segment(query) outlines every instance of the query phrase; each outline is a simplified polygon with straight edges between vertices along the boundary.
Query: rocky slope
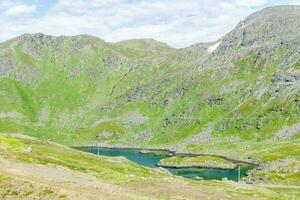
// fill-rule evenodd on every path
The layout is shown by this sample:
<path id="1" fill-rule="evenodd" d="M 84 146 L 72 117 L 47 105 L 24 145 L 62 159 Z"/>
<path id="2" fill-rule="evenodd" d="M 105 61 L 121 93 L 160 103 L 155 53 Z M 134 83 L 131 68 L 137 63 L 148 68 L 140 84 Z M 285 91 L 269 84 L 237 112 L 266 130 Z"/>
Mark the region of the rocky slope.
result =
<path id="1" fill-rule="evenodd" d="M 0 132 L 18 132 L 66 144 L 82 144 L 101 143 L 137 146 L 166 147 L 184 151 L 221 154 L 239 149 L 245 150 L 261 143 L 294 142 L 299 141 L 300 105 L 300 35 L 300 6 L 281 6 L 266 9 L 253 14 L 244 20 L 232 31 L 214 43 L 198 44 L 182 49 L 174 49 L 165 44 L 150 39 L 125 41 L 117 43 L 108 43 L 98 38 L 86 35 L 70 37 L 56 37 L 39 34 L 26 34 L 0 44 Z M 243 157 L 255 156 L 242 154 Z"/>

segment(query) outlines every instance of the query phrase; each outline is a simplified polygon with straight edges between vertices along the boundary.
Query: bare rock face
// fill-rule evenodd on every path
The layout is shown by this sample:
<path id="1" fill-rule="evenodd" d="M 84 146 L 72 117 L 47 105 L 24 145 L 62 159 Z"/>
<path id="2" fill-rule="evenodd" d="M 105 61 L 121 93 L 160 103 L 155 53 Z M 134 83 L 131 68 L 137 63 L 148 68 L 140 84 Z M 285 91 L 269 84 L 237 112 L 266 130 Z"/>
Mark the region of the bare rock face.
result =
<path id="1" fill-rule="evenodd" d="M 10 118 L 15 119 L 23 117 L 22 116 L 22 114 L 14 111 L 12 112 L 0 112 L 0 119 L 3 118 Z"/>
<path id="2" fill-rule="evenodd" d="M 134 124 L 145 124 L 143 123 L 147 122 L 148 118 L 144 116 L 140 113 L 136 111 L 129 113 L 127 117 L 126 118 L 126 122 Z"/>
<path id="3" fill-rule="evenodd" d="M 270 56 L 277 48 L 284 48 L 288 47 L 294 54 L 300 55 L 299 50 L 300 43 L 299 40 L 299 34 L 300 28 L 299 23 L 300 11 L 299 6 L 278 6 L 264 9 L 251 15 L 237 25 L 236 28 L 216 42 L 208 44 L 204 47 L 208 50 L 202 53 L 203 57 L 192 65 L 196 65 L 200 68 L 211 66 L 218 67 L 216 66 L 225 65 L 229 68 L 231 61 L 238 57 L 243 57 L 249 54 L 249 50 L 258 59 L 262 57 L 269 56 L 266 64 L 272 64 L 276 59 L 274 55 Z M 199 51 L 203 50 L 203 45 L 194 45 L 193 48 Z M 281 62 L 287 64 L 291 62 L 286 60 L 287 57 L 283 56 Z"/>
<path id="4" fill-rule="evenodd" d="M 7 59 L 7 57 L 3 56 L 4 57 L 0 57 L 0 78 L 3 77 L 10 77 L 12 76 L 14 67 L 16 66 L 16 62 L 12 59 Z"/>
<path id="5" fill-rule="evenodd" d="M 282 44 L 286 41 L 295 39 L 298 37 L 297 33 L 300 29 L 298 19 L 300 16 L 299 7 L 295 6 L 279 6 L 265 9 L 261 11 L 254 13 L 238 24 L 236 28 L 224 38 L 218 49 L 219 51 L 228 50 L 232 50 L 232 48 L 240 46 L 242 48 L 246 47 L 247 48 L 254 47 L 266 43 L 271 47 L 276 47 L 272 43 L 277 45 Z M 288 24 L 288 28 L 286 28 Z"/>
<path id="6" fill-rule="evenodd" d="M 41 59 L 41 58 L 43 54 L 43 45 L 45 45 L 51 38 L 51 36 L 47 36 L 41 33 L 40 33 L 32 35 L 28 34 L 22 35 L 24 36 L 20 38 L 23 44 L 22 47 L 23 52 L 38 60 Z"/>
<path id="7" fill-rule="evenodd" d="M 261 174 L 267 173 L 270 172 L 275 174 L 280 177 L 282 174 L 287 173 L 297 174 L 300 170 L 299 165 L 295 164 L 298 162 L 297 159 L 293 158 L 284 158 L 286 159 L 282 159 L 261 164 L 260 166 L 254 169 L 247 172 L 247 176 L 243 177 L 243 181 L 249 184 L 258 183 L 263 182 L 261 183 L 271 182 L 275 182 L 274 177 L 262 176 Z"/>
<path id="8" fill-rule="evenodd" d="M 101 133 L 96 136 L 98 139 L 109 139 L 110 137 L 114 137 L 112 136 L 119 134 L 117 132 L 111 131 L 105 131 Z"/>
<path id="9" fill-rule="evenodd" d="M 293 74 L 275 74 L 273 80 L 275 82 L 278 84 L 296 84 L 298 83 L 299 85 L 300 79 L 300 73 L 297 73 L 295 70 Z"/>
<path id="10" fill-rule="evenodd" d="M 172 149 L 177 150 L 182 150 L 183 147 L 189 144 L 202 143 L 208 143 L 212 142 L 212 132 L 214 127 L 213 125 L 209 125 L 208 127 L 199 133 L 195 135 L 193 135 L 187 138 L 179 144 L 176 145 L 172 147 Z"/>
<path id="11" fill-rule="evenodd" d="M 39 123 L 42 124 L 46 123 L 46 121 L 47 121 L 49 116 L 49 112 L 48 108 L 43 108 L 41 111 L 39 118 Z"/>
<path id="12" fill-rule="evenodd" d="M 295 124 L 291 126 L 286 126 L 281 129 L 276 135 L 276 138 L 280 140 L 289 139 L 293 137 L 294 135 L 299 134 L 300 134 L 300 123 L 296 123 L 298 124 Z"/>

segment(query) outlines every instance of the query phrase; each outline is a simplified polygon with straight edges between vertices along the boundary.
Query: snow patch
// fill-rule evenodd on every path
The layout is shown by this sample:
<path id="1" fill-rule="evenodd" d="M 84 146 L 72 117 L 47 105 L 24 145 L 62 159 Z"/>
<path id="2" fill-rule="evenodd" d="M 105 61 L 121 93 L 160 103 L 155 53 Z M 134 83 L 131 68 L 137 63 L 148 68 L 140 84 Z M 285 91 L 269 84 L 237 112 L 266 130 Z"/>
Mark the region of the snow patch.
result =
<path id="1" fill-rule="evenodd" d="M 245 24 L 240 27 L 243 28 L 244 28 L 248 26 L 248 23 L 247 25 Z"/>
<path id="2" fill-rule="evenodd" d="M 243 21 L 242 24 L 241 28 L 244 28 L 248 26 L 249 25 L 245 23 L 247 22 Z"/>
<path id="3" fill-rule="evenodd" d="M 216 43 L 211 46 L 209 46 L 207 50 L 209 53 L 213 53 L 219 46 L 221 43 L 221 41 L 220 41 Z"/>

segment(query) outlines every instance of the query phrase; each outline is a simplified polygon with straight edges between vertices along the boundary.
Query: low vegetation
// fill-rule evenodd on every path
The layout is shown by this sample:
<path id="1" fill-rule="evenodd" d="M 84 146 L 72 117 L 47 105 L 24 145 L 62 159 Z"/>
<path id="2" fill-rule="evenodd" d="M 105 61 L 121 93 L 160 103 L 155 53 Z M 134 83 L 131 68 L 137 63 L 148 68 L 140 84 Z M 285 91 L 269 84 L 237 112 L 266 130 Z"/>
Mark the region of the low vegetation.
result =
<path id="1" fill-rule="evenodd" d="M 209 168 L 228 169 L 232 169 L 236 167 L 236 164 L 218 157 L 212 156 L 203 156 L 187 157 L 175 156 L 173 157 L 168 157 L 164 159 L 163 159 L 159 162 L 159 166 L 179 167 L 198 167 Z"/>
<path id="2" fill-rule="evenodd" d="M 272 8 L 267 8 L 248 17 L 229 33 L 224 36 L 214 52 L 207 51 L 212 44 L 198 44 L 182 49 L 175 49 L 165 44 L 152 40 L 133 40 L 116 43 L 109 43 L 95 37 L 84 35 L 69 37 L 55 37 L 42 34 L 26 34 L 0 44 L 0 131 L 4 133 L 0 135 L 0 155 L 3 160 L 10 160 L 31 167 L 52 166 L 65 168 L 77 174 L 83 174 L 94 177 L 97 181 L 119 185 L 129 190 L 128 199 L 133 199 L 146 197 L 182 199 L 188 196 L 192 199 L 200 199 L 206 195 L 216 197 L 243 199 L 255 194 L 258 198 L 291 199 L 296 195 L 295 190 L 299 189 L 300 109 L 299 32 L 300 6 L 279 6 Z M 251 172 L 245 182 L 254 184 L 253 186 L 211 181 L 203 182 L 190 181 L 141 167 L 123 158 L 107 158 L 88 155 L 51 142 L 67 145 L 78 145 L 101 144 L 108 146 L 125 146 L 145 148 L 169 148 L 177 152 L 190 153 L 213 154 L 258 163 L 259 167 Z M 4 196 L 15 195 L 9 187 L 16 188 L 25 178 L 49 198 L 59 196 L 57 188 L 50 191 L 34 182 L 43 184 L 40 179 L 28 180 L 29 175 L 6 170 L 2 167 L 0 194 Z M 200 158 L 172 158 L 162 161 L 179 164 L 204 163 L 210 166 L 229 166 L 228 162 Z M 15 133 L 31 136 L 38 139 L 9 135 Z M 95 196 L 97 191 L 87 190 Z M 40 194 L 33 192 L 33 196 L 38 198 Z M 24 189 L 22 195 L 32 190 Z M 71 190 L 79 189 L 74 184 Z M 143 187 L 136 191 L 137 186 Z"/>
<path id="3" fill-rule="evenodd" d="M 298 186 L 262 185 L 245 185 L 245 183 L 237 183 L 230 181 L 195 181 L 178 177 L 162 172 L 142 167 L 123 158 L 112 158 L 94 155 L 74 150 L 67 147 L 21 135 L 9 135 L 0 133 L 0 150 L 1 154 L 0 159 L 0 194 L 1 199 L 30 199 L 34 198 L 63 199 L 85 198 L 94 199 L 98 199 L 102 197 L 114 199 L 122 198 L 131 199 L 183 199 L 188 196 L 191 199 L 211 199 L 211 197 L 227 199 L 252 199 L 254 194 L 257 198 L 264 199 L 269 199 L 292 198 L 293 195 L 297 195 L 299 190 Z"/>

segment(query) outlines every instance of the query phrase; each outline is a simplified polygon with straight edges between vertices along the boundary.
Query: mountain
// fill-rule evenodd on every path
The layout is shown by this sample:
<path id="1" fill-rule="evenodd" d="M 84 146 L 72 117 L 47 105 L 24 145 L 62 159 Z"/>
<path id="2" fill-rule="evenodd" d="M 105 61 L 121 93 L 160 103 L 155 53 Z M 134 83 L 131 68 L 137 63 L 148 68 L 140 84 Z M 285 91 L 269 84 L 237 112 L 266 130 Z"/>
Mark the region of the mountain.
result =
<path id="1" fill-rule="evenodd" d="M 114 43 L 108 43 L 98 38 L 87 35 L 67 37 L 55 37 L 42 34 L 26 34 L 0 44 L 0 120 L 0 132 L 21 133 L 65 144 L 100 144 L 151 147 L 166 147 L 184 151 L 227 154 L 238 149 L 251 148 L 262 142 L 298 141 L 300 129 L 300 48 L 300 6 L 280 6 L 265 9 L 251 15 L 237 25 L 235 29 L 215 42 L 206 44 L 196 44 L 188 48 L 176 49 L 165 44 L 151 39 L 130 40 Z"/>
<path id="2" fill-rule="evenodd" d="M 52 153 L 63 147 L 51 143 L 41 150 L 46 140 L 67 145 L 78 145 L 97 144 L 112 146 L 167 148 L 181 152 L 215 154 L 258 163 L 260 166 L 249 173 L 248 182 L 260 182 L 278 185 L 255 185 L 248 191 L 241 190 L 243 194 L 252 194 L 253 190 L 258 191 L 258 187 L 263 187 L 272 197 L 284 193 L 280 198 L 300 195 L 295 191 L 299 189 L 300 143 L 300 6 L 278 6 L 261 10 L 251 15 L 241 22 L 230 32 L 215 42 L 196 44 L 186 48 L 178 49 L 173 48 L 164 43 L 150 39 L 140 39 L 109 43 L 93 36 L 83 35 L 69 37 L 63 36 L 57 37 L 41 34 L 26 34 L 0 44 L 0 132 L 5 134 L 0 134 L 0 153 L 9 157 L 21 153 L 27 160 L 17 156 L 18 162 L 47 163 L 63 166 L 71 162 L 67 167 L 76 171 L 102 176 L 98 169 L 86 167 L 94 164 L 91 157 L 81 155 L 83 164 L 57 155 L 64 152 L 79 159 L 78 154 L 70 149 Z M 118 170 L 132 170 L 133 175 L 150 178 L 154 181 L 163 175 L 152 172 L 143 172 L 142 168 L 122 160 L 101 160 L 106 170 L 118 162 L 123 163 L 120 168 L 113 169 L 112 174 L 118 176 Z M 15 133 L 29 135 L 42 140 L 35 140 L 13 135 Z M 211 187 L 222 187 L 224 183 L 209 183 Z M 48 161 L 43 161 L 38 155 L 46 153 Z M 0 183 L 10 178 L 0 175 Z M 231 193 L 233 185 L 223 191 Z M 288 193 L 283 186 L 292 185 Z M 178 181 L 174 179 L 178 186 L 187 183 Z M 152 194 L 143 190 L 137 193 Z M 22 178 L 11 182 L 18 184 Z M 202 195 L 196 193 L 195 200 Z M 163 179 L 172 184 L 172 180 Z"/>

